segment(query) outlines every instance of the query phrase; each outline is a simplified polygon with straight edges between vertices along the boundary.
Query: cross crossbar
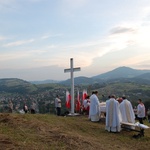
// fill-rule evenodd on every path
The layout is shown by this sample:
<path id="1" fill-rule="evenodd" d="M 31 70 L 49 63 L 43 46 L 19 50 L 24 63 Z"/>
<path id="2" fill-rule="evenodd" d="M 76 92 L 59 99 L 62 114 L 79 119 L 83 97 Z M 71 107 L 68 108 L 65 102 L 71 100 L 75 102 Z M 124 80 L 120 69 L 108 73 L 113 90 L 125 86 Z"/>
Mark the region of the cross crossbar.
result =
<path id="1" fill-rule="evenodd" d="M 78 71 L 82 70 L 81 69 L 80 67 L 76 68 L 73 68 L 73 72 Z M 70 72 L 71 72 L 71 69 L 64 69 L 64 71 L 65 73 Z"/>

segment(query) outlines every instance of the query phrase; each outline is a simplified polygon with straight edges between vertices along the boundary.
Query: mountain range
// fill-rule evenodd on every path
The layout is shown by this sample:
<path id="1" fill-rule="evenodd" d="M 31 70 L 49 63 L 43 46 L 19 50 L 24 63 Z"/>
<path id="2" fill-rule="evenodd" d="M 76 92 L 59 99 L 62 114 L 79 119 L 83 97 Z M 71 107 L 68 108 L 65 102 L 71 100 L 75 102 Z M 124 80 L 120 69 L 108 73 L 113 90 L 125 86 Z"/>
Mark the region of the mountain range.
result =
<path id="1" fill-rule="evenodd" d="M 91 77 L 91 78 L 84 77 L 82 76 L 83 77 L 78 77 L 74 78 L 74 81 L 75 85 L 82 84 L 92 84 L 96 83 L 113 82 L 117 82 L 115 81 L 121 82 L 128 81 L 133 82 L 137 82 L 150 83 L 150 70 L 138 70 L 127 67 L 121 67 L 117 68 L 111 71 Z M 62 84 L 69 85 L 70 83 L 70 79 L 68 79 L 68 80 L 60 82 Z"/>
<path id="2" fill-rule="evenodd" d="M 87 77 L 83 76 L 75 77 L 74 80 L 74 84 L 77 85 L 87 85 L 97 83 L 101 83 L 118 82 L 136 82 L 141 84 L 142 83 L 146 84 L 150 84 L 150 70 L 140 70 L 134 69 L 127 67 L 120 67 L 118 68 L 117 68 L 108 72 L 91 77 Z M 65 85 L 70 85 L 71 81 L 70 79 L 62 81 L 51 80 L 37 81 L 25 81 L 21 79 L 18 81 L 16 81 L 20 79 L 14 78 L 3 78 L 5 79 L 0 79 L 0 86 L 3 90 L 5 84 L 6 85 L 10 84 L 12 85 L 14 84 L 18 86 L 18 88 L 20 88 L 19 86 L 23 83 L 25 82 L 25 86 L 29 87 L 27 83 L 33 84 L 31 85 L 46 84 L 53 83 Z M 12 89 L 13 91 L 13 86 Z"/>
<path id="3" fill-rule="evenodd" d="M 81 77 L 75 77 L 74 80 L 75 85 L 84 84 L 90 84 L 97 83 L 110 82 L 114 81 L 114 82 L 118 80 L 124 82 L 122 81 L 138 82 L 149 83 L 150 81 L 150 70 L 139 70 L 128 67 L 122 66 L 124 67 L 119 67 L 115 69 L 108 72 L 91 77 L 79 76 Z M 60 81 L 49 80 L 41 81 L 31 81 L 31 83 L 38 84 L 53 83 L 57 83 L 66 85 L 70 85 L 71 81 L 69 78 L 68 80 Z"/>

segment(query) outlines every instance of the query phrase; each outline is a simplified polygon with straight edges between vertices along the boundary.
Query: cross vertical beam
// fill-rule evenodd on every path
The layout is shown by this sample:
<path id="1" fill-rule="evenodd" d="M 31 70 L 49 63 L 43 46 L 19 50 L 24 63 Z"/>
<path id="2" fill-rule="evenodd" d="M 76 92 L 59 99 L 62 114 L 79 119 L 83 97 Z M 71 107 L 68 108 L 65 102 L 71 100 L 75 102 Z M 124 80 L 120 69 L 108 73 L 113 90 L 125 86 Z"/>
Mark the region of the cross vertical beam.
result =
<path id="1" fill-rule="evenodd" d="M 71 112 L 73 115 L 74 111 L 74 107 L 75 109 L 74 104 L 74 80 L 73 67 L 73 58 L 71 58 L 70 61 L 71 77 Z"/>

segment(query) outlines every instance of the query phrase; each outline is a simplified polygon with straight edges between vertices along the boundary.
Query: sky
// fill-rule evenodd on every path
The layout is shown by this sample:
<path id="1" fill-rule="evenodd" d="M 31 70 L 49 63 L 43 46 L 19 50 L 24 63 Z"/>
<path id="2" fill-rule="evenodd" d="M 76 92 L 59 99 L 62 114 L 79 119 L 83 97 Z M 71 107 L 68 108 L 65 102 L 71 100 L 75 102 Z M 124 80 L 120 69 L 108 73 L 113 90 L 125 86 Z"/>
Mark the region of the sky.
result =
<path id="1" fill-rule="evenodd" d="M 18 78 L 29 81 L 53 79 L 54 80 L 64 80 L 70 78 L 70 73 L 64 73 L 64 69 L 70 68 L 70 58 L 73 58 L 74 62 L 74 67 L 81 67 L 81 71 L 73 73 L 75 77 L 82 76 L 91 77 L 114 69 L 121 66 L 125 66 L 137 69 L 146 69 L 150 70 L 150 0 L 71 0 L 0 0 L 0 78 Z"/>

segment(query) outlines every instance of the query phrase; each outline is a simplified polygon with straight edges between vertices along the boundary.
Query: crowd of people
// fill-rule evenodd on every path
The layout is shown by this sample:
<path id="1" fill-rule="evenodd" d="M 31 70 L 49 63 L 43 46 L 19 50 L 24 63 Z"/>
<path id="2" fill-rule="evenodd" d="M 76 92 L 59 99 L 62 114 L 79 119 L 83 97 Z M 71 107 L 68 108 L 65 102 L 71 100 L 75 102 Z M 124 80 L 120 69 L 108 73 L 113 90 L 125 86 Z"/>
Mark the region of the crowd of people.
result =
<path id="1" fill-rule="evenodd" d="M 116 98 L 115 95 L 110 95 L 106 101 L 105 118 L 105 129 L 110 132 L 120 132 L 121 128 L 121 122 L 134 124 L 135 122 L 135 113 L 132 105 L 130 101 L 128 100 L 127 99 L 125 95 L 120 98 Z M 89 113 L 89 118 L 92 122 L 96 122 L 100 120 L 100 115 L 102 111 L 100 105 L 100 103 L 98 97 L 98 92 L 96 91 L 94 92 L 93 92 L 88 101 Z M 143 119 L 145 118 L 146 112 L 145 107 L 141 99 L 138 99 L 138 102 L 136 114 L 140 124 L 143 124 Z M 148 110 L 148 119 L 150 122 L 150 110 Z M 129 128 L 135 128 L 130 126 L 129 126 Z M 86 106 L 84 103 L 83 101 L 84 106 Z"/>
<path id="2" fill-rule="evenodd" d="M 106 125 L 106 130 L 108 130 L 110 132 L 118 132 L 121 130 L 120 126 L 120 122 L 136 123 L 135 122 L 136 117 L 138 118 L 140 123 L 143 124 L 143 118 L 145 118 L 146 110 L 145 112 L 145 107 L 141 99 L 138 100 L 138 104 L 136 108 L 133 109 L 133 107 L 130 101 L 128 100 L 127 99 L 125 95 L 120 98 L 116 98 L 115 95 L 110 95 L 106 101 L 105 104 L 105 111 L 104 109 L 102 110 L 101 104 L 98 98 L 98 91 L 93 91 L 91 95 L 92 96 L 86 95 L 86 98 L 82 101 L 81 108 L 79 112 L 80 113 L 88 115 L 89 119 L 93 122 L 96 122 L 100 120 L 100 115 L 101 117 L 102 111 L 105 115 Z M 23 108 L 24 113 L 28 113 L 29 112 L 33 114 L 37 111 L 36 110 L 37 104 L 33 101 L 29 108 L 26 103 L 24 103 Z M 62 102 L 59 96 L 60 95 L 57 95 L 54 102 L 56 111 L 56 113 L 59 117 L 61 114 L 61 110 Z M 12 101 L 10 100 L 8 104 L 10 114 L 13 110 L 13 106 L 14 108 Z M 148 109 L 147 114 L 148 120 L 150 123 L 150 109 Z"/>
<path id="3" fill-rule="evenodd" d="M 98 98 L 98 91 L 93 91 L 91 95 L 92 96 L 86 95 L 86 98 L 83 100 L 82 101 L 80 105 L 81 106 L 80 109 L 79 113 L 81 113 L 87 115 L 88 115 L 89 120 L 93 121 L 91 122 L 96 122 L 100 121 L 101 117 L 100 117 L 102 113 L 104 113 L 106 124 L 106 125 L 105 129 L 110 132 L 120 132 L 121 128 L 121 122 L 129 123 L 134 124 L 136 119 L 138 118 L 140 124 L 143 124 L 143 119 L 145 118 L 146 112 L 145 107 L 141 99 L 138 99 L 138 103 L 135 111 L 131 103 L 126 97 L 124 94 L 122 97 L 116 98 L 116 96 L 111 94 L 103 105 L 100 102 Z M 55 103 L 56 113 L 59 117 L 61 114 L 61 101 L 58 95 L 57 95 L 55 99 Z M 148 110 L 147 112 L 148 118 L 149 123 L 150 121 L 150 110 Z M 135 127 L 130 127 L 129 125 L 129 128 L 133 128 Z M 76 103 L 75 101 L 75 105 L 77 105 Z"/>

